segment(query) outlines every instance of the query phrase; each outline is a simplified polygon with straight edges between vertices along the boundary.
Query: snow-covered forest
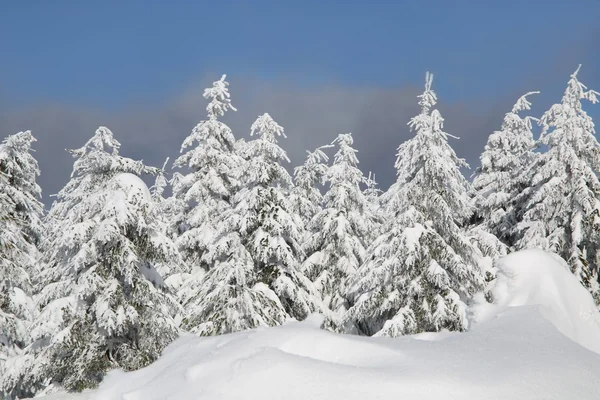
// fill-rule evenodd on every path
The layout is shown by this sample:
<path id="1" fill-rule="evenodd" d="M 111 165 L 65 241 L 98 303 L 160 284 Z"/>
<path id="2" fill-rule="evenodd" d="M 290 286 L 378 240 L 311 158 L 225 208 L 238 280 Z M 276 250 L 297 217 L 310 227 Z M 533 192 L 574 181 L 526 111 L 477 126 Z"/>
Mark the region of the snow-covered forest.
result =
<path id="1" fill-rule="evenodd" d="M 268 113 L 258 116 L 247 132 L 235 132 L 223 122 L 223 115 L 237 111 L 225 74 L 204 91 L 206 113 L 181 145 L 181 151 L 157 167 L 121 155 L 117 132 L 100 126 L 82 146 L 68 151 L 74 160 L 71 178 L 46 211 L 42 203 L 42 190 L 36 181 L 41 172 L 34 156 L 35 132 L 25 131 L 5 137 L 0 146 L 0 398 L 11 400 L 61 390 L 76 392 L 97 387 L 110 370 L 134 371 L 154 363 L 169 344 L 185 333 L 213 336 L 302 321 L 317 312 L 323 316 L 320 327 L 338 334 L 393 337 L 431 332 L 470 330 L 469 307 L 477 296 L 492 304 L 500 301 L 492 288 L 499 278 L 495 261 L 515 251 L 538 248 L 558 255 L 600 308 L 600 144 L 585 108 L 597 102 L 600 94 L 578 81 L 579 67 L 568 79 L 563 96 L 542 115 L 530 115 L 536 91 L 518 97 L 497 130 L 491 133 L 472 176 L 464 176 L 468 166 L 451 147 L 461 132 L 446 132 L 431 73 L 426 73 L 423 93 L 415 99 L 421 111 L 406 123 L 413 137 L 398 145 L 396 160 L 380 160 L 396 170 L 396 181 L 387 190 L 379 187 L 372 173 L 360 169 L 360 149 L 355 148 L 352 133 L 341 132 L 332 142 L 307 151 L 304 164 L 292 167 L 285 150 L 286 130 Z"/>

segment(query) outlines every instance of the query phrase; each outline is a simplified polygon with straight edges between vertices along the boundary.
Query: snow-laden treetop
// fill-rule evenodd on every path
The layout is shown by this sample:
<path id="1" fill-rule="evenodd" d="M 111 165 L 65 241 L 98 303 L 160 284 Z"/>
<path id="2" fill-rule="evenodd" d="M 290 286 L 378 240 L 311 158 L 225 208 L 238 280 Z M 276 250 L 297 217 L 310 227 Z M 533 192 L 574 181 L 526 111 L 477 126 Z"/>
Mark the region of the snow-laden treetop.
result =
<path id="1" fill-rule="evenodd" d="M 31 151 L 31 145 L 38 140 L 31 134 L 31 131 L 26 131 L 20 132 L 14 135 L 10 135 L 4 139 L 2 149 L 3 152 L 10 148 L 11 149 L 25 153 Z"/>
<path id="2" fill-rule="evenodd" d="M 435 215 L 451 215 L 460 223 L 469 217 L 473 211 L 468 194 L 469 185 L 459 169 L 468 166 L 464 159 L 457 157 L 454 151 L 447 141 L 448 137 L 459 138 L 444 131 L 443 126 L 444 120 L 440 113 L 437 109 L 431 109 L 437 104 L 437 97 L 432 88 L 433 75 L 429 71 L 426 75 L 425 92 L 418 97 L 421 108 L 421 112 L 410 120 L 408 124 L 411 130 L 415 131 L 415 136 L 399 146 L 395 166 L 397 173 L 397 180 L 383 197 L 383 201 L 389 211 L 403 211 L 412 206 L 421 210 L 438 225 L 444 224 L 432 217 Z"/>
<path id="3" fill-rule="evenodd" d="M 117 155 L 121 145 L 119 141 L 115 139 L 111 130 L 103 126 L 100 126 L 95 133 L 80 149 L 69 150 L 74 156 L 79 157 L 97 150 L 102 150 L 113 155 Z"/>
<path id="4" fill-rule="evenodd" d="M 26 208 L 41 215 L 42 211 L 42 207 L 39 201 L 42 195 L 42 191 L 40 187 L 36 182 L 36 177 L 40 175 L 38 163 L 31 153 L 32 151 L 32 144 L 37 141 L 30 131 L 24 131 L 13 135 L 9 135 L 0 145 L 0 172 L 5 174 L 9 179 L 11 186 L 18 187 L 21 192 L 21 196 L 30 197 L 25 202 L 23 198 L 17 199 L 13 197 L 13 201 L 19 202 L 21 207 L 27 203 Z"/>
<path id="5" fill-rule="evenodd" d="M 427 71 L 426 76 L 425 92 L 418 96 L 419 100 L 418 104 L 421 106 L 421 113 L 410 120 L 408 124 L 411 129 L 416 131 L 419 134 L 427 134 L 440 135 L 446 140 L 448 136 L 459 140 L 459 138 L 449 134 L 443 131 L 443 125 L 444 119 L 437 109 L 431 110 L 437 103 L 437 96 L 431 87 L 433 80 L 433 74 Z M 463 161 L 461 166 L 467 166 Z"/>
<path id="6" fill-rule="evenodd" d="M 418 96 L 419 100 L 418 103 L 422 108 L 422 114 L 428 114 L 430 109 L 437 104 L 437 96 L 433 90 L 431 89 L 434 75 L 428 71 L 426 74 L 426 78 L 425 89 L 424 93 Z"/>
<path id="7" fill-rule="evenodd" d="M 257 118 L 251 127 L 251 136 L 256 136 L 258 139 L 247 142 L 241 151 L 244 157 L 251 161 L 251 167 L 246 172 L 250 182 L 257 185 L 264 185 L 279 184 L 285 187 L 292 187 L 292 182 L 291 178 L 283 166 L 279 164 L 281 161 L 290 162 L 286 153 L 277 143 L 277 138 L 282 136 L 286 137 L 284 130 L 267 112 Z"/>
<path id="8" fill-rule="evenodd" d="M 584 99 L 589 101 L 593 104 L 597 103 L 599 92 L 589 89 L 582 83 L 577 78 L 581 65 L 580 64 L 576 71 L 572 74 L 562 99 L 561 103 L 555 104 L 542 116 L 541 121 L 543 125 L 543 130 L 541 136 L 543 143 L 552 146 L 556 146 L 565 141 L 578 153 L 587 153 L 588 142 L 593 139 L 588 135 L 595 135 L 595 130 L 593 121 L 582 108 L 581 100 Z M 548 133 L 551 128 L 555 128 L 553 132 Z M 582 141 L 582 134 L 584 137 Z"/>
<path id="9" fill-rule="evenodd" d="M 261 139 L 273 143 L 277 143 L 277 137 L 282 136 L 285 138 L 287 138 L 282 127 L 276 122 L 273 119 L 267 112 L 257 118 L 257 120 L 252 124 L 250 136 L 260 136 Z"/>
<path id="10" fill-rule="evenodd" d="M 210 99 L 210 101 L 206 108 L 209 119 L 216 119 L 223 116 L 229 109 L 235 111 L 237 111 L 235 107 L 231 104 L 230 95 L 227 86 L 230 84 L 225 80 L 227 75 L 223 74 L 220 80 L 213 82 L 213 86 L 210 88 L 206 88 L 203 95 L 205 99 Z"/>

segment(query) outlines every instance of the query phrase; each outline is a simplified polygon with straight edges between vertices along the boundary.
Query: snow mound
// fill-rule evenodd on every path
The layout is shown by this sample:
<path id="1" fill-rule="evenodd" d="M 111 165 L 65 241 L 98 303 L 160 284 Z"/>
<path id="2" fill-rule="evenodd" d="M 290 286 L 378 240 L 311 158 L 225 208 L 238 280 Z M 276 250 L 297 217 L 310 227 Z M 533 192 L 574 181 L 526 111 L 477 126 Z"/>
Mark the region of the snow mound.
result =
<path id="1" fill-rule="evenodd" d="M 216 337 L 201 338 L 186 334 L 168 347 L 159 360 L 146 368 L 128 373 L 114 371 L 108 374 L 98 390 L 72 397 L 50 396 L 52 400 L 176 400 L 228 399 L 345 400 L 381 398 L 488 400 L 574 399 L 595 400 L 599 398 L 600 355 L 589 350 L 591 335 L 598 334 L 598 315 L 590 315 L 591 297 L 559 260 L 542 251 L 523 251 L 496 262 L 499 277 L 492 291 L 498 304 L 485 304 L 481 296 L 470 312 L 476 323 L 471 331 L 463 333 L 432 333 L 400 338 L 372 338 L 336 334 L 320 329 L 322 319 L 314 315 L 303 322 L 292 322 L 276 328 L 264 328 Z"/>
<path id="2" fill-rule="evenodd" d="M 479 305 L 473 308 L 475 321 L 480 323 L 489 319 L 502 317 L 505 310 L 509 307 L 538 306 L 542 315 L 567 337 L 600 355 L 600 314 L 592 298 L 572 274 L 567 263 L 555 254 L 536 249 L 530 249 L 511 254 L 496 261 L 497 275 L 492 291 L 495 304 L 491 305 L 479 299 Z"/>
<path id="3" fill-rule="evenodd" d="M 137 197 L 142 199 L 146 202 L 151 202 L 152 200 L 150 192 L 147 186 L 142 179 L 135 175 L 130 173 L 120 173 L 113 178 L 113 180 L 126 194 L 129 201 Z"/>

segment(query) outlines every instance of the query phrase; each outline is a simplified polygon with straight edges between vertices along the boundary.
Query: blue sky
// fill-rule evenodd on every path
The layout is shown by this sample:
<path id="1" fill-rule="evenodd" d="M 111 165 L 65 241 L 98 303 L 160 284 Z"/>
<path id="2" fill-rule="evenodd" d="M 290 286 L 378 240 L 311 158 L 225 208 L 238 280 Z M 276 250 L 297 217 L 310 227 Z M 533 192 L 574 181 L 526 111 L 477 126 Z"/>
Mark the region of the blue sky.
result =
<path id="1" fill-rule="evenodd" d="M 595 42 L 596 54 L 585 54 L 570 63 L 587 62 L 590 68 L 600 70 L 599 38 L 591 33 L 599 33 L 600 2 L 592 0 L 574 1 L 343 1 L 97 1 L 62 1 L 4 2 L 0 16 L 1 51 L 5 56 L 0 64 L 0 80 L 3 90 L 20 103 L 46 99 L 81 102 L 102 106 L 114 106 L 133 100 L 158 101 L 183 87 L 204 71 L 226 71 L 230 74 L 256 75 L 264 78 L 283 77 L 297 80 L 303 84 L 320 84 L 332 80 L 346 84 L 399 85 L 421 79 L 423 71 L 431 69 L 441 78 L 437 89 L 450 99 L 471 99 L 482 95 L 487 90 L 497 90 L 546 64 L 557 64 L 557 51 Z"/>
<path id="2" fill-rule="evenodd" d="M 422 86 L 424 72 L 429 69 L 436 74 L 435 89 L 448 107 L 447 121 L 450 125 L 451 108 L 470 108 L 489 114 L 490 125 L 499 123 L 506 109 L 519 93 L 541 89 L 539 112 L 559 100 L 569 75 L 580 62 L 584 64 L 580 77 L 592 88 L 600 89 L 600 0 L 563 1 L 553 0 L 503 1 L 237 1 L 40 1 L 4 2 L 0 4 L 0 104 L 5 114 L 0 129 L 13 129 L 15 109 L 22 115 L 29 107 L 32 115 L 45 105 L 60 105 L 63 115 L 70 108 L 105 115 L 108 120 L 132 107 L 138 110 L 171 107 L 174 101 L 192 90 L 198 83 L 214 80 L 226 71 L 233 83 L 250 82 L 255 86 L 272 85 L 279 94 L 273 102 L 280 102 L 281 92 L 303 93 L 325 87 L 348 91 L 348 97 L 359 96 L 370 90 L 399 90 Z M 464 156 L 472 161 L 476 156 L 473 149 L 466 149 Z M 204 106 L 200 98 L 196 120 L 201 119 Z M 248 104 L 270 102 L 247 97 Z M 31 125 L 45 127 L 32 117 Z M 368 168 L 375 166 L 375 160 L 366 160 Z M 27 118 L 20 116 L 18 122 L 27 124 Z M 298 110 L 298 120 L 307 119 Z M 485 140 L 475 140 L 480 149 Z M 592 116 L 600 114 L 589 106 Z M 480 132 L 483 138 L 492 132 Z"/>

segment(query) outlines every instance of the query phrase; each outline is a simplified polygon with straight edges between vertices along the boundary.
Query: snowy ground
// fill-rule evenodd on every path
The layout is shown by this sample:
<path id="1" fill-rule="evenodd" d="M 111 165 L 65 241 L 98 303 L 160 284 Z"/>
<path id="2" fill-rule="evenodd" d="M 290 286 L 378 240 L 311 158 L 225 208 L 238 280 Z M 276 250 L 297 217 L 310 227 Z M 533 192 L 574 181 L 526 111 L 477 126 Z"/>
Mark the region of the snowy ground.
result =
<path id="1" fill-rule="evenodd" d="M 98 390 L 78 395 L 56 395 L 44 398 L 50 400 L 111 400 L 260 399 L 313 400 L 401 398 L 408 399 L 479 399 L 562 399 L 600 399 L 600 318 L 591 298 L 563 263 L 546 253 L 531 250 L 507 256 L 499 266 L 498 277 L 493 293 L 497 304 L 489 305 L 479 299 L 471 309 L 473 325 L 469 332 L 428 334 L 392 339 L 338 335 L 319 329 L 320 317 L 314 316 L 304 322 L 210 338 L 184 336 L 167 348 L 159 360 L 145 369 L 129 373 L 115 371 L 109 374 Z"/>

